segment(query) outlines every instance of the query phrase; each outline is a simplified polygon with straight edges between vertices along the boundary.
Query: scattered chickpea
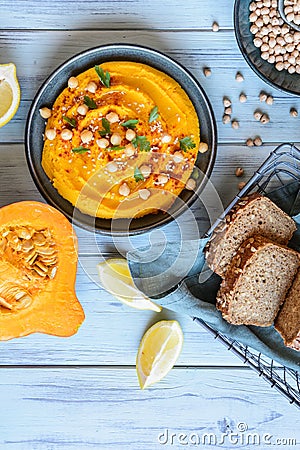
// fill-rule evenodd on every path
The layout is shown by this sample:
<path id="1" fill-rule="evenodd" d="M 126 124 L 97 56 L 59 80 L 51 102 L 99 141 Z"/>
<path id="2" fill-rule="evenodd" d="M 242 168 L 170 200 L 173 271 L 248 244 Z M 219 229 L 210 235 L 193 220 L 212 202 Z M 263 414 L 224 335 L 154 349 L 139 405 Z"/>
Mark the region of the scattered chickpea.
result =
<path id="1" fill-rule="evenodd" d="M 232 107 L 230 106 L 224 109 L 224 114 L 227 115 L 231 115 L 232 113 Z"/>
<path id="2" fill-rule="evenodd" d="M 257 146 L 261 146 L 262 144 L 262 140 L 258 135 L 254 140 L 254 145 Z"/>
<path id="3" fill-rule="evenodd" d="M 246 183 L 244 182 L 240 182 L 238 185 L 238 189 L 241 190 L 245 187 Z"/>
<path id="4" fill-rule="evenodd" d="M 184 157 L 182 153 L 180 151 L 176 151 L 173 156 L 173 159 L 175 163 L 179 163 L 183 161 Z"/>
<path id="5" fill-rule="evenodd" d="M 239 127 L 239 122 L 236 120 L 232 120 L 231 125 L 233 129 L 238 129 Z"/>
<path id="6" fill-rule="evenodd" d="M 203 69 L 203 73 L 205 77 L 210 77 L 211 75 L 211 69 L 210 69 L 206 67 Z"/>
<path id="7" fill-rule="evenodd" d="M 218 32 L 219 30 L 219 24 L 215 21 L 214 23 L 213 21 L 212 27 L 212 31 L 214 32 Z"/>
<path id="8" fill-rule="evenodd" d="M 223 104 L 225 108 L 230 107 L 232 104 L 231 100 L 227 97 L 223 97 Z"/>
<path id="9" fill-rule="evenodd" d="M 268 97 L 266 93 L 263 91 L 261 91 L 259 95 L 259 98 L 260 102 L 264 102 L 266 101 Z"/>
<path id="10" fill-rule="evenodd" d="M 239 101 L 242 103 L 245 103 L 247 100 L 247 96 L 243 93 L 241 93 L 239 97 Z"/>
<path id="11" fill-rule="evenodd" d="M 186 189 L 194 191 L 196 187 L 196 182 L 193 178 L 189 178 L 186 183 L 185 188 L 186 186 Z"/>
<path id="12" fill-rule="evenodd" d="M 135 149 L 132 144 L 129 144 L 125 146 L 124 152 L 126 156 L 130 157 L 134 155 L 135 153 Z"/>
<path id="13" fill-rule="evenodd" d="M 201 142 L 199 146 L 199 147 L 198 151 L 203 154 L 204 153 L 208 151 L 208 144 L 206 143 Z"/>
<path id="14" fill-rule="evenodd" d="M 150 166 L 145 164 L 140 167 L 140 171 L 144 177 L 144 178 L 148 178 L 150 175 L 152 171 Z"/>
<path id="15" fill-rule="evenodd" d="M 122 183 L 119 188 L 119 193 L 122 197 L 123 196 L 127 197 L 130 193 L 130 189 L 128 185 L 126 184 L 128 183 Z"/>
<path id="16" fill-rule="evenodd" d="M 70 89 L 74 89 L 77 88 L 79 83 L 78 84 L 78 79 L 75 77 L 70 77 L 68 81 L 68 86 Z"/>
<path id="17" fill-rule="evenodd" d="M 240 167 L 238 167 L 235 171 L 236 178 L 237 177 L 241 177 L 244 173 L 244 169 Z"/>
<path id="18" fill-rule="evenodd" d="M 142 200 L 146 200 L 150 197 L 151 193 L 148 189 L 143 189 L 139 190 L 139 196 Z"/>
<path id="19" fill-rule="evenodd" d="M 266 124 L 270 122 L 270 118 L 269 118 L 268 114 L 264 113 L 260 119 L 260 121 L 262 124 Z"/>
<path id="20" fill-rule="evenodd" d="M 73 135 L 72 131 L 68 129 L 63 129 L 65 130 L 62 130 L 61 134 L 61 138 L 65 141 L 71 140 L 73 136 Z"/>
<path id="21" fill-rule="evenodd" d="M 121 135 L 118 133 L 113 133 L 110 139 L 111 144 L 114 146 L 119 146 L 122 140 Z"/>
<path id="22" fill-rule="evenodd" d="M 96 94 L 97 88 L 97 84 L 95 82 L 91 81 L 92 82 L 89 82 L 86 88 L 87 91 L 94 94 L 95 92 Z"/>
<path id="23" fill-rule="evenodd" d="M 223 117 L 222 121 L 224 125 L 225 124 L 229 124 L 231 120 L 231 119 L 230 115 L 224 114 Z"/>
<path id="24" fill-rule="evenodd" d="M 260 121 L 263 115 L 263 113 L 261 111 L 257 110 L 256 110 L 253 115 L 255 119 L 255 120 Z"/>
<path id="25" fill-rule="evenodd" d="M 266 100 L 266 103 L 269 105 L 273 105 L 274 101 L 274 100 L 273 96 L 269 95 Z"/>
<path id="26" fill-rule="evenodd" d="M 243 75 L 239 72 L 237 72 L 235 78 L 237 82 L 243 82 L 244 80 L 244 79 Z"/>
<path id="27" fill-rule="evenodd" d="M 250 138 L 248 138 L 246 142 L 246 145 L 249 147 L 253 147 L 254 145 L 254 143 L 252 139 Z"/>
<path id="28" fill-rule="evenodd" d="M 87 130 L 83 130 L 81 133 L 80 137 L 81 137 L 82 142 L 88 144 L 93 138 L 93 133 L 91 131 Z"/>
<path id="29" fill-rule="evenodd" d="M 46 130 L 45 134 L 46 138 L 50 140 L 54 140 L 56 136 L 56 130 L 52 129 L 47 129 L 49 130 Z"/>
<path id="30" fill-rule="evenodd" d="M 106 115 L 106 119 L 111 123 L 117 123 L 119 121 L 119 117 L 117 113 L 111 112 Z"/>
<path id="31" fill-rule="evenodd" d="M 290 110 L 290 113 L 291 117 L 296 117 L 298 116 L 298 112 L 296 108 L 292 107 Z"/>
<path id="32" fill-rule="evenodd" d="M 132 141 L 136 136 L 136 135 L 135 131 L 131 129 L 127 129 L 126 131 L 126 135 L 125 136 L 128 141 Z"/>
<path id="33" fill-rule="evenodd" d="M 163 185 L 167 183 L 169 179 L 168 176 L 164 175 L 158 175 L 157 179 L 157 183 L 161 185 Z"/>
<path id="34" fill-rule="evenodd" d="M 48 107 L 44 107 L 39 110 L 39 112 L 40 114 L 43 119 L 47 119 L 51 117 L 52 113 L 51 109 L 47 108 Z"/>
<path id="35" fill-rule="evenodd" d="M 97 138 L 96 143 L 100 148 L 104 149 L 108 147 L 109 145 L 109 141 L 107 139 L 103 138 L 99 139 L 98 140 Z"/>
<path id="36" fill-rule="evenodd" d="M 170 143 L 172 140 L 172 136 L 167 133 L 164 133 L 162 136 L 161 141 L 163 144 L 166 143 Z"/>
<path id="37" fill-rule="evenodd" d="M 78 105 L 77 112 L 79 114 L 85 116 L 87 113 L 89 109 L 87 105 L 83 104 L 79 106 Z"/>
<path id="38" fill-rule="evenodd" d="M 114 162 L 113 161 L 109 162 L 106 166 L 107 170 L 111 173 L 113 173 L 117 172 L 118 168 L 117 164 Z"/>

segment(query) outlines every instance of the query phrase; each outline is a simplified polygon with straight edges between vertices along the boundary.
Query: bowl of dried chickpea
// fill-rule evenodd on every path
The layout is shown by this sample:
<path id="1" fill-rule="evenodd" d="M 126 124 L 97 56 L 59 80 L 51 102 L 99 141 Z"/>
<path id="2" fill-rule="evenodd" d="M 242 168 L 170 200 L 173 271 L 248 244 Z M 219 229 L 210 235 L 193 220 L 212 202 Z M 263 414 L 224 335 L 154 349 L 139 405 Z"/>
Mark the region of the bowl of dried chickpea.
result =
<path id="1" fill-rule="evenodd" d="M 236 0 L 234 10 L 234 22 L 236 38 L 240 49 L 245 59 L 254 72 L 266 82 L 270 84 L 274 87 L 290 94 L 300 95 L 300 33 L 297 29 L 300 23 L 300 2 L 297 0 Z"/>

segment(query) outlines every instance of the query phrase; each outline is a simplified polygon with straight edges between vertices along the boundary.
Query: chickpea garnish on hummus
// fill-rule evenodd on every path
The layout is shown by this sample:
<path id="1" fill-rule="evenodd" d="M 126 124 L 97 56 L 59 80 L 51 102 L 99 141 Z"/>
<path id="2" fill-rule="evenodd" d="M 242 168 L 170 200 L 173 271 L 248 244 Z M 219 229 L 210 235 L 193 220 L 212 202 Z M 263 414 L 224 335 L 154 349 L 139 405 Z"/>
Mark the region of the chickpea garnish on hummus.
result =
<path id="1" fill-rule="evenodd" d="M 167 211 L 183 189 L 197 184 L 189 182 L 199 150 L 208 149 L 207 145 L 200 142 L 200 133 L 198 117 L 191 101 L 185 92 L 175 80 L 163 73 L 149 66 L 134 62 L 116 61 L 98 65 L 75 77 L 70 77 L 67 86 L 56 100 L 51 110 L 46 106 L 40 110 L 42 117 L 47 119 L 42 164 L 44 170 L 59 193 L 81 211 L 90 215 L 108 219 L 138 217 L 161 210 Z"/>

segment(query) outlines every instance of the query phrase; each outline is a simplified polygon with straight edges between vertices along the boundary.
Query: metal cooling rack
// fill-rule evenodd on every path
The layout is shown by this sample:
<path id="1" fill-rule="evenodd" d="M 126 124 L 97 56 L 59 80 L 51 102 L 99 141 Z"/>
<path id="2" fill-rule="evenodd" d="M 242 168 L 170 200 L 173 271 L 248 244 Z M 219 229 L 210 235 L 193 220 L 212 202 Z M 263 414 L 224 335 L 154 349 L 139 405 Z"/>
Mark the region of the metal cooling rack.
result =
<path id="1" fill-rule="evenodd" d="M 298 191 L 291 209 L 287 212 L 294 215 L 300 212 L 300 150 L 292 144 L 282 144 L 274 150 L 245 186 L 228 206 L 223 214 L 214 224 L 207 233 L 206 236 L 210 236 L 212 232 L 236 203 L 243 197 L 248 194 L 255 191 L 265 194 L 285 186 L 298 183 Z M 290 401 L 290 403 L 300 408 L 300 372 L 291 369 L 284 366 L 279 366 L 276 362 L 257 351 L 236 341 L 229 338 L 215 330 L 199 318 L 194 318 L 194 321 L 202 326 L 207 330 L 214 335 L 215 339 L 219 341 L 270 384 L 270 386 L 275 388 Z"/>

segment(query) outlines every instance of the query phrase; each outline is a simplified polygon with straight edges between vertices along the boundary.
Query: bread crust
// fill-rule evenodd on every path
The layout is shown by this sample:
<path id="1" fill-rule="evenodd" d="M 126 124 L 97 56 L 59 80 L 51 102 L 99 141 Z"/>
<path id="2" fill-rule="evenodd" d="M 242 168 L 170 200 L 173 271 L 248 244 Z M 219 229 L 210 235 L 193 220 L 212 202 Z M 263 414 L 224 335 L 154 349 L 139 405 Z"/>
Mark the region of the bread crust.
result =
<path id="1" fill-rule="evenodd" d="M 235 319 L 230 313 L 230 306 L 236 291 L 241 283 L 242 283 L 243 275 L 253 256 L 256 252 L 266 247 L 275 245 L 289 251 L 297 256 L 300 264 L 299 254 L 295 251 L 282 245 L 277 244 L 270 240 L 260 235 L 253 235 L 253 236 L 245 240 L 238 250 L 236 254 L 232 259 L 222 283 L 217 295 L 216 304 L 217 309 L 221 311 L 223 318 L 229 322 L 236 325 L 243 324 L 262 326 L 262 323 L 253 322 L 252 320 L 247 323 L 246 321 L 240 322 Z M 272 325 L 273 322 L 264 324 L 266 326 Z M 282 303 L 284 300 L 283 296 Z"/>
<path id="2" fill-rule="evenodd" d="M 212 235 L 204 250 L 207 263 L 213 271 L 222 277 L 225 276 L 224 266 L 226 262 L 220 261 L 222 253 L 222 243 L 224 244 L 230 232 L 232 225 L 238 220 L 240 215 L 253 203 L 259 199 L 263 198 L 272 203 L 272 205 L 276 206 L 272 201 L 257 192 L 256 192 L 244 197 L 234 206 L 221 223 L 217 226 Z M 291 232 L 285 242 L 280 242 L 280 244 L 287 244 L 296 229 L 296 225 L 292 219 L 283 211 L 278 208 L 285 217 L 291 220 Z M 258 233 L 254 229 L 253 235 Z"/>
<path id="3" fill-rule="evenodd" d="M 300 351 L 300 299 L 299 295 L 300 283 L 300 273 L 299 271 L 287 295 L 284 303 L 276 319 L 275 324 L 275 329 L 279 332 L 283 339 L 285 345 L 295 350 Z M 292 315 L 296 323 L 295 328 L 292 332 L 286 329 L 286 326 L 289 322 L 289 317 L 286 315 Z"/>

